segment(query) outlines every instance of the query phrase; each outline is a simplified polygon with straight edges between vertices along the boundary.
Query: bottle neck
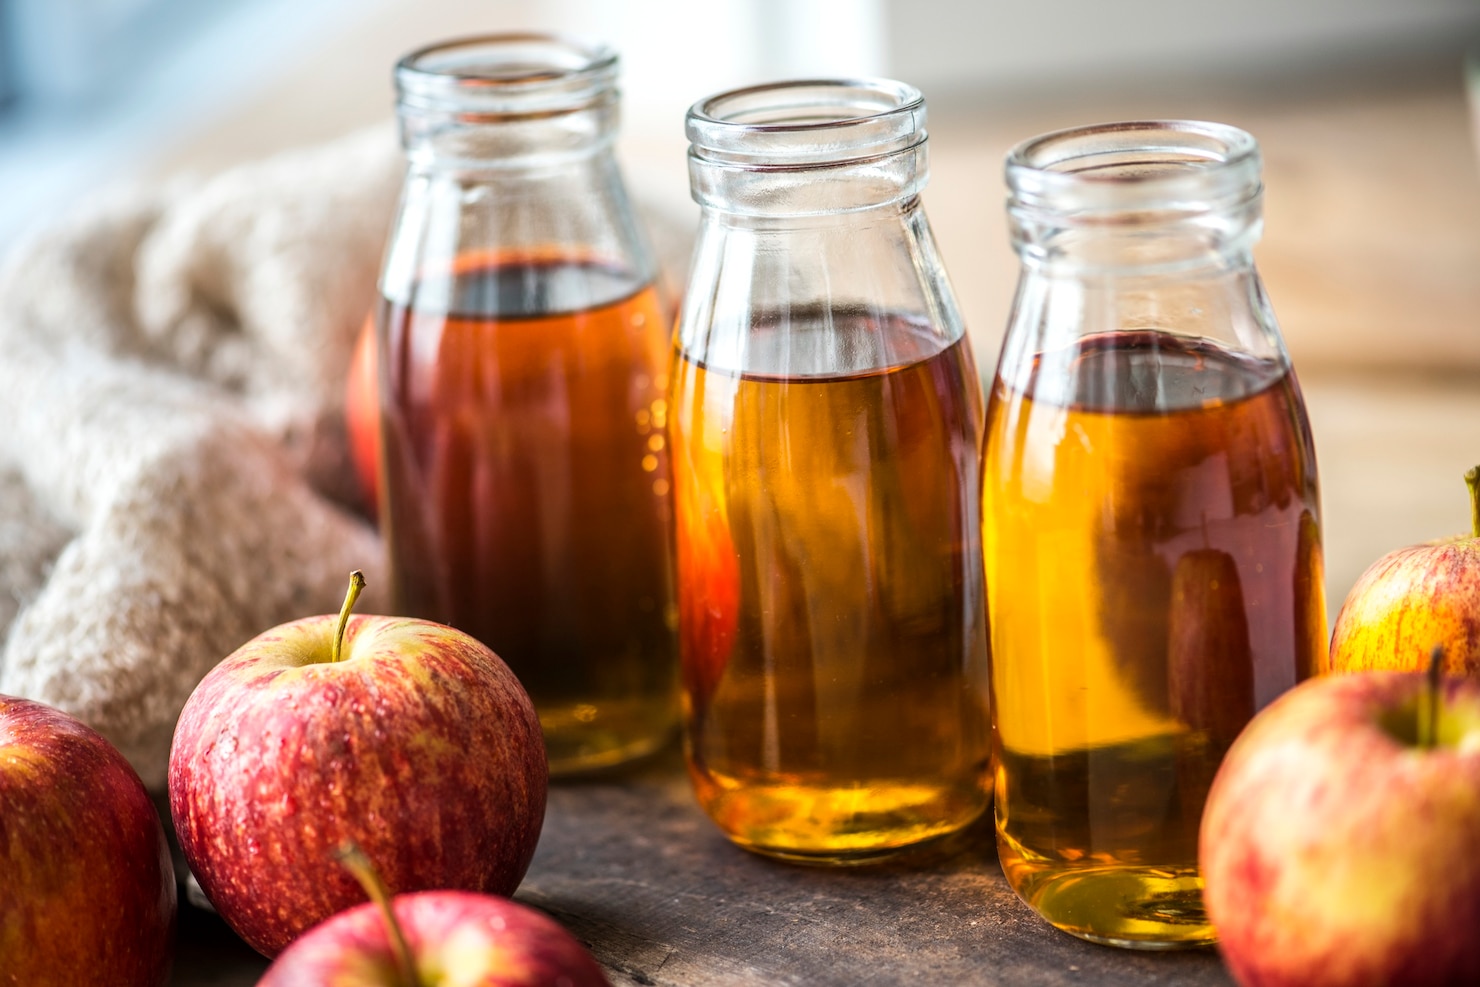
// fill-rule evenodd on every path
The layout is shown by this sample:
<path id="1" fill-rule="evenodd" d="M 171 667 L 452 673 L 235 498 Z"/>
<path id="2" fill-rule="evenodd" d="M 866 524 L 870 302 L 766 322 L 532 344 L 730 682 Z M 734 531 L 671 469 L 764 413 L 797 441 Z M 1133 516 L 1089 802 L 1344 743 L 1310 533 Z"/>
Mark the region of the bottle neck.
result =
<path id="1" fill-rule="evenodd" d="M 1137 339 L 1163 340 L 1168 345 L 1206 345 L 1252 359 L 1272 374 L 1289 366 L 1278 330 L 1252 261 L 1252 249 L 1262 229 L 1259 149 L 1251 136 L 1230 126 L 1192 121 L 1146 121 L 1085 127 L 1048 134 L 1019 144 L 1007 158 L 1008 213 L 1013 241 L 1023 268 L 998 374 L 1017 387 L 1040 359 Z"/>
<path id="2" fill-rule="evenodd" d="M 805 377 L 845 376 L 917 362 L 935 354 L 964 336 L 964 324 L 919 198 L 850 212 L 802 217 L 781 217 L 706 210 L 699 231 L 678 330 L 678 346 L 690 358 L 722 372 Z"/>
<path id="3" fill-rule="evenodd" d="M 1250 253 L 1261 232 L 1260 156 L 1254 138 L 1236 128 L 1194 121 L 1146 121 L 1084 127 L 1047 134 L 1022 143 L 1007 158 L 1008 214 L 1013 244 L 1026 268 L 1043 269 L 1057 275 L 1102 278 L 1182 277 L 1198 270 L 1211 274 L 1248 265 Z"/>
<path id="4" fill-rule="evenodd" d="M 924 187 L 928 176 L 926 113 L 923 97 L 915 88 L 890 80 L 842 80 L 798 80 L 733 90 L 693 104 L 686 117 L 692 197 L 704 208 L 735 215 L 797 219 L 870 210 L 915 198 Z"/>
<path id="5" fill-rule="evenodd" d="M 439 158 L 412 164 L 402 190 L 400 206 L 382 269 L 381 293 L 392 300 L 409 297 L 415 285 L 437 272 L 458 269 L 470 257 L 494 258 L 505 264 L 562 262 L 601 272 L 593 289 L 612 295 L 595 299 L 600 304 L 657 280 L 657 263 L 627 198 L 616 161 L 608 152 L 523 167 L 477 168 Z"/>
<path id="6" fill-rule="evenodd" d="M 800 167 L 763 167 L 712 156 L 697 148 L 689 152 L 689 172 L 692 196 L 706 212 L 714 212 L 741 222 L 752 221 L 763 225 L 768 219 L 783 224 L 791 222 L 847 223 L 851 214 L 912 208 L 928 180 L 928 158 L 922 134 L 921 142 L 903 150 L 862 160 L 835 161 Z"/>
<path id="7" fill-rule="evenodd" d="M 471 172 L 530 172 L 601 167 L 601 159 L 610 158 L 618 126 L 618 110 L 614 93 L 610 100 L 582 108 L 545 115 L 496 118 L 402 105 L 398 111 L 402 142 L 410 167 L 422 171 Z"/>
<path id="8" fill-rule="evenodd" d="M 1224 274 L 1252 268 L 1252 250 L 1263 230 L 1258 191 L 1243 202 L 1222 208 L 1196 208 L 1139 212 L 1106 212 L 1095 217 L 1027 205 L 1015 200 L 1009 203 L 1009 225 L 1013 246 L 1025 269 L 1054 278 L 1116 279 L 1143 282 L 1164 278 L 1178 280 L 1200 277 L 1217 278 Z"/>
<path id="9" fill-rule="evenodd" d="M 616 87 L 618 59 L 612 50 L 551 34 L 511 33 L 468 38 L 415 50 L 397 63 L 394 74 L 402 139 L 413 168 L 488 170 L 528 169 L 595 155 L 609 148 L 617 129 L 619 96 Z"/>
<path id="10" fill-rule="evenodd" d="M 611 148 L 618 126 L 617 57 L 609 50 L 543 34 L 508 34 L 466 39 L 413 52 L 396 66 L 398 113 L 409 169 L 381 275 L 381 293 L 392 301 L 436 307 L 451 303 L 435 293 L 467 294 L 457 282 L 473 270 L 478 284 L 539 283 L 538 295 L 559 286 L 559 295 L 598 305 L 655 280 L 655 263 L 630 207 Z"/>
<path id="11" fill-rule="evenodd" d="M 1246 371 L 1267 384 L 1289 369 L 1289 361 L 1275 317 L 1247 246 L 1253 240 L 1208 235 L 1204 232 L 1161 229 L 1137 238 L 1124 234 L 1047 240 L 1046 249 L 1019 249 L 1023 265 L 996 374 L 1005 384 L 1024 393 L 1035 389 L 1049 403 L 1072 403 L 1070 395 L 1042 391 L 1041 365 L 1074 361 L 1095 347 L 1115 347 L 1114 340 L 1164 340 L 1163 346 L 1198 345 L 1245 360 Z"/>
<path id="12" fill-rule="evenodd" d="M 964 329 L 918 197 L 928 178 L 924 99 L 915 88 L 889 80 L 802 80 L 729 91 L 694 104 L 686 118 L 692 195 L 702 208 L 702 222 L 679 327 L 679 343 L 685 356 L 718 371 L 781 377 L 847 376 L 924 360 L 960 339 Z"/>

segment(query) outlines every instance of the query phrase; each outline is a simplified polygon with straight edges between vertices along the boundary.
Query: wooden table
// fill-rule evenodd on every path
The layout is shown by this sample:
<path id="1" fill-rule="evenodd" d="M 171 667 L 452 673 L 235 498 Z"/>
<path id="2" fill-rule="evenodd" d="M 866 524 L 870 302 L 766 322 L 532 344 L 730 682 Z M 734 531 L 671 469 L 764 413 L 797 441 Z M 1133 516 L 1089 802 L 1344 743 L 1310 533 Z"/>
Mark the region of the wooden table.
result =
<path id="1" fill-rule="evenodd" d="M 1097 946 L 1058 932 L 1037 918 L 1009 889 L 999 869 L 989 823 L 914 860 L 874 868 L 822 869 L 776 863 L 734 847 L 710 824 L 693 799 L 678 753 L 672 751 L 636 769 L 598 780 L 554 785 L 538 853 L 516 898 L 550 913 L 590 947 L 614 984 L 671 987 L 933 984 L 950 985 L 1182 985 L 1204 987 L 1233 983 L 1212 950 L 1151 953 Z M 185 905 L 175 983 L 184 987 L 246 987 L 267 967 L 216 918 Z"/>

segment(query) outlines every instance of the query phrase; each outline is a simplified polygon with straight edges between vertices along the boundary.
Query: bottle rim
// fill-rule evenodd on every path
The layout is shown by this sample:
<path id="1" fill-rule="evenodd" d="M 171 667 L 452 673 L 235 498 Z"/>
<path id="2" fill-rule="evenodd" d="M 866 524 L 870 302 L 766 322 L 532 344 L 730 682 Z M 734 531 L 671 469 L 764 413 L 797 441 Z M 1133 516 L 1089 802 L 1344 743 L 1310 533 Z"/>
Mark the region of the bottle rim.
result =
<path id="1" fill-rule="evenodd" d="M 584 109 L 615 98 L 620 56 L 609 46 L 558 33 L 538 32 L 507 32 L 457 38 L 434 43 L 409 52 L 395 64 L 394 78 L 398 101 L 402 108 L 500 118 L 543 116 Z"/>
<path id="2" fill-rule="evenodd" d="M 1013 148 L 1006 158 L 1005 175 L 1013 206 L 1060 214 L 1070 220 L 1137 211 L 1220 211 L 1258 200 L 1262 192 L 1260 151 L 1256 139 L 1244 130 L 1225 124 L 1193 120 L 1138 120 L 1066 128 L 1027 139 Z"/>
<path id="3" fill-rule="evenodd" d="M 686 114 L 685 127 L 692 157 L 710 163 L 758 170 L 793 169 L 860 161 L 909 151 L 927 140 L 925 99 L 916 87 L 894 80 L 878 78 L 821 78 L 780 81 L 728 90 L 696 101 Z"/>

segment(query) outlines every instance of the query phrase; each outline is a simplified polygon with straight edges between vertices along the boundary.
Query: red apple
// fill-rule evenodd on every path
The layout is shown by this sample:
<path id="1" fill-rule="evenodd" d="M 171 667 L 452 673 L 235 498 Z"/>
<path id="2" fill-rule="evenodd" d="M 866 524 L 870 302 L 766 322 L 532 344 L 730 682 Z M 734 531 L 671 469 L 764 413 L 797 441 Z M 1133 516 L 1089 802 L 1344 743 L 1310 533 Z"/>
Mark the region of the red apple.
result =
<path id="1" fill-rule="evenodd" d="M 1380 558 L 1362 574 L 1349 593 L 1336 620 L 1325 666 L 1319 671 L 1418 670 L 1429 651 L 1436 645 L 1444 646 L 1446 673 L 1480 679 L 1480 466 L 1465 473 L 1471 499 L 1472 533 L 1397 550 Z"/>
<path id="2" fill-rule="evenodd" d="M 611 987 L 608 980 L 583 946 L 555 921 L 538 912 L 507 899 L 458 891 L 425 891 L 388 898 L 372 893 L 373 900 L 341 913 L 305 933 L 276 959 L 257 987 L 303 987 L 350 983 L 364 987 L 430 987 L 447 983 L 465 987 Z"/>
<path id="3" fill-rule="evenodd" d="M 672 445 L 677 450 L 672 461 L 676 496 L 676 523 L 679 531 L 676 546 L 681 671 L 684 685 L 696 715 L 703 716 L 728 666 L 738 627 L 740 591 L 740 566 L 726 518 L 722 495 L 705 487 L 702 477 L 720 475 L 721 466 L 696 460 L 719 456 L 718 450 L 679 441 Z"/>
<path id="4" fill-rule="evenodd" d="M 99 734 L 67 714 L 33 701 L 0 696 L 0 983 L 42 987 L 156 987 L 166 983 L 172 962 L 177 903 L 174 871 L 160 819 L 137 773 L 120 753 Z"/>
<path id="5" fill-rule="evenodd" d="M 366 317 L 353 352 L 346 384 L 345 413 L 351 459 L 369 513 L 373 518 L 378 510 L 379 464 L 379 393 L 377 345 L 374 314 Z"/>
<path id="6" fill-rule="evenodd" d="M 456 983 L 460 987 L 609 987 L 609 981 L 581 944 L 551 918 L 507 899 L 467 892 L 427 891 L 397 896 L 392 903 L 421 986 Z M 301 987 L 346 983 L 374 987 L 406 987 L 407 982 L 398 970 L 391 938 L 376 906 L 369 902 L 337 915 L 305 933 L 275 960 L 257 987 Z"/>
<path id="7" fill-rule="evenodd" d="M 334 860 L 338 847 L 353 841 L 375 860 L 393 893 L 438 888 L 509 894 L 519 885 L 533 854 L 543 821 L 548 774 L 540 727 L 530 700 L 508 667 L 486 646 L 453 628 L 417 619 L 348 615 L 361 580 L 357 581 L 341 614 L 306 618 L 274 628 L 244 645 L 207 674 L 186 703 L 175 732 L 169 767 L 170 804 L 182 850 L 204 893 L 235 932 L 265 955 L 274 956 L 304 930 L 363 899 L 363 892 Z"/>
<path id="8" fill-rule="evenodd" d="M 1430 688 L 1422 674 L 1371 672 L 1311 679 L 1275 701 L 1251 721 L 1227 754 L 1209 792 L 1201 830 L 1200 857 L 1207 909 L 1231 973 L 1244 987 L 1364 987 L 1480 984 L 1480 763 L 1480 681 L 1450 679 Z"/>

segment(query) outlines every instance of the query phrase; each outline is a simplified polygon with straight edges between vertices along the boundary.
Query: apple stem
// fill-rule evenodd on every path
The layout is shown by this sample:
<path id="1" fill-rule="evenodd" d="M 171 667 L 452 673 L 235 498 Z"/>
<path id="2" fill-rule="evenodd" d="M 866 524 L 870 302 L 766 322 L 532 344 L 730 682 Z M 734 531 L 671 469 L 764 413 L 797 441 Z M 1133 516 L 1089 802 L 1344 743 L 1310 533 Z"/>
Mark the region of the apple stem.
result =
<path id="1" fill-rule="evenodd" d="M 339 861 L 363 887 L 369 897 L 378 907 L 385 923 L 401 987 L 424 987 L 417 973 L 410 948 L 401 926 L 394 913 L 390 894 L 370 861 L 357 845 L 350 843 L 341 848 L 338 854 Z"/>
<path id="2" fill-rule="evenodd" d="M 1471 512 L 1472 536 L 1480 539 L 1480 466 L 1475 466 L 1468 470 L 1464 476 L 1471 496 Z"/>
<path id="3" fill-rule="evenodd" d="M 1436 645 L 1432 650 L 1426 678 L 1426 689 L 1420 717 L 1418 733 L 1418 745 L 1423 749 L 1432 749 L 1437 745 L 1438 735 L 1439 701 L 1442 682 L 1442 662 L 1444 651 L 1443 645 Z"/>
<path id="4" fill-rule="evenodd" d="M 365 587 L 366 583 L 361 570 L 356 570 L 351 573 L 349 587 L 339 615 L 336 632 L 331 651 L 330 663 L 338 663 L 342 657 L 342 647 L 349 617 L 357 598 Z"/>

